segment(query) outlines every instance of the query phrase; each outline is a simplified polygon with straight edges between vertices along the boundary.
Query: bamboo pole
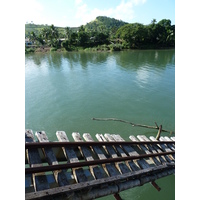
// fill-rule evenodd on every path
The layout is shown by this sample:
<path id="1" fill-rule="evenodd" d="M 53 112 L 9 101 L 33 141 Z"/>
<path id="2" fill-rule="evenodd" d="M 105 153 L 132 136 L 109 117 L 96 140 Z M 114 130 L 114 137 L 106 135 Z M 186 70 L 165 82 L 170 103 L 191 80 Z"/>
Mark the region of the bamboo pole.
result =
<path id="1" fill-rule="evenodd" d="M 161 133 L 162 129 L 162 125 L 160 125 L 156 138 L 156 140 L 159 140 Z"/>
<path id="2" fill-rule="evenodd" d="M 146 128 L 154 129 L 158 129 L 159 131 L 159 128 L 156 122 L 155 121 L 156 126 L 152 126 L 140 124 L 138 124 L 124 120 L 115 118 L 92 118 L 92 120 L 101 121 L 117 121 L 130 124 L 134 127 L 135 126 Z M 161 130 L 164 132 L 169 132 L 170 134 L 174 133 L 175 135 L 175 132 L 163 129 Z"/>

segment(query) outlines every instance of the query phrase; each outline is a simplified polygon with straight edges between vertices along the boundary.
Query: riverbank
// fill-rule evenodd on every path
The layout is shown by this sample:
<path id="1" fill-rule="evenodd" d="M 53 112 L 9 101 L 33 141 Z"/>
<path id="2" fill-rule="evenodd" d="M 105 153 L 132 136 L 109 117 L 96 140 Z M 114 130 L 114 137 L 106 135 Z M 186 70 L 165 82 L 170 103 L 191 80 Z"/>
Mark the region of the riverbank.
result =
<path id="1" fill-rule="evenodd" d="M 104 44 L 105 45 L 99 45 L 95 47 L 73 47 L 66 49 L 62 47 L 62 48 L 47 47 L 48 46 L 34 47 L 35 48 L 29 47 L 25 47 L 25 54 L 32 53 L 44 53 L 56 51 L 57 52 L 75 52 L 79 51 L 92 52 L 110 52 L 115 51 L 132 50 L 142 50 L 159 49 L 173 49 L 176 47 L 168 47 L 150 46 L 147 45 L 142 47 L 143 48 L 136 48 L 138 47 L 132 48 L 128 48 L 122 45 L 118 44 L 112 44 L 108 45 Z"/>

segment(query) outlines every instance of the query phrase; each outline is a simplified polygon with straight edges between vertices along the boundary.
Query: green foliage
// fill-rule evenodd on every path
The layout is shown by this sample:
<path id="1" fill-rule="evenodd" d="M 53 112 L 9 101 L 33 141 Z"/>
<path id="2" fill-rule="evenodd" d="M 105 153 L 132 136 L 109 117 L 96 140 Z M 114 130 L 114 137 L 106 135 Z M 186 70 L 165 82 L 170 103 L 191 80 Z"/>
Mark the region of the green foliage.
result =
<path id="1" fill-rule="evenodd" d="M 32 53 L 36 51 L 32 48 L 25 48 L 25 54 Z"/>
<path id="2" fill-rule="evenodd" d="M 49 50 L 52 51 L 50 52 L 57 51 L 57 48 L 53 47 Z"/>
<path id="3" fill-rule="evenodd" d="M 58 29 L 53 25 L 52 25 L 49 27 L 42 28 L 41 33 L 41 37 L 43 37 L 46 43 L 46 44 L 50 44 L 51 48 L 52 47 L 58 48 L 59 47 L 59 43 L 58 38 L 59 38 Z"/>
<path id="4" fill-rule="evenodd" d="M 35 43 L 38 43 L 44 45 L 44 42 L 42 37 L 40 33 L 38 36 L 35 34 L 36 33 L 32 31 L 30 34 L 29 38 L 31 38 L 29 39 Z"/>
<path id="5" fill-rule="evenodd" d="M 122 49 L 130 49 L 131 47 L 129 43 L 125 41 L 123 41 L 122 44 Z"/>
<path id="6" fill-rule="evenodd" d="M 72 45 L 74 45 L 72 46 L 77 45 L 78 38 L 78 34 L 75 32 L 73 32 L 70 37 L 69 40 L 70 47 Z"/>
<path id="7" fill-rule="evenodd" d="M 118 28 L 126 24 L 127 24 L 127 23 L 120 20 L 117 20 L 113 18 L 111 18 L 104 16 L 98 16 L 100 17 L 95 17 L 97 18 L 93 21 L 86 24 L 85 27 L 86 30 L 92 30 L 99 31 L 103 32 L 108 29 L 112 29 L 114 27 Z"/>
<path id="8" fill-rule="evenodd" d="M 30 24 L 25 24 L 25 37 L 29 37 L 31 32 L 33 32 L 37 35 L 39 35 L 39 34 L 43 28 L 49 28 L 50 26 L 46 24 L 47 25 L 40 25 L 29 23 Z M 64 37 L 65 33 L 65 28 L 63 27 L 56 27 L 58 31 L 59 37 L 62 38 Z M 72 28 L 68 28 L 72 31 L 76 32 L 80 29 L 78 27 L 74 27 Z"/>
<path id="9" fill-rule="evenodd" d="M 175 26 L 171 26 L 171 21 L 169 20 L 164 19 L 162 20 L 156 24 L 156 20 L 153 20 L 151 24 L 146 26 L 138 23 L 130 24 L 128 24 L 118 29 L 116 33 L 116 37 L 125 40 L 130 48 L 135 48 L 156 47 L 174 47 L 175 43 Z"/>
<path id="10" fill-rule="evenodd" d="M 61 47 L 65 48 L 67 51 L 69 48 L 69 42 L 70 41 L 66 40 L 61 43 Z"/>
<path id="11" fill-rule="evenodd" d="M 123 48 L 124 47 L 120 44 L 110 44 L 109 47 L 111 51 L 121 51 Z"/>
<path id="12" fill-rule="evenodd" d="M 89 35 L 85 32 L 82 30 L 80 31 L 79 29 L 78 38 L 78 44 L 81 46 L 86 46 L 86 44 L 87 44 L 89 39 Z"/>
<path id="13" fill-rule="evenodd" d="M 135 24 L 129 24 L 122 27 L 117 31 L 116 36 L 117 37 L 126 41 L 129 45 L 130 46 L 137 46 L 145 42 L 145 39 L 147 35 L 147 32 L 144 25 L 137 23 L 133 23 Z"/>
<path id="14" fill-rule="evenodd" d="M 145 48 L 156 48 L 175 47 L 175 25 L 171 26 L 171 21 L 167 19 L 162 20 L 157 23 L 154 18 L 149 25 L 145 25 L 138 23 L 129 24 L 120 20 L 115 20 L 117 19 L 101 16 L 99 16 L 93 21 L 82 26 L 76 28 L 64 27 L 66 28 L 45 25 L 25 24 L 26 35 L 29 29 L 28 36 L 29 39 L 36 44 L 44 45 L 52 47 L 51 51 L 58 50 L 56 49 L 62 48 L 68 51 L 86 49 L 86 51 L 90 50 L 95 51 L 117 51 L 125 49 L 138 48 L 142 49 Z M 36 30 L 31 32 L 30 30 Z M 63 38 L 65 39 L 63 42 Z"/>

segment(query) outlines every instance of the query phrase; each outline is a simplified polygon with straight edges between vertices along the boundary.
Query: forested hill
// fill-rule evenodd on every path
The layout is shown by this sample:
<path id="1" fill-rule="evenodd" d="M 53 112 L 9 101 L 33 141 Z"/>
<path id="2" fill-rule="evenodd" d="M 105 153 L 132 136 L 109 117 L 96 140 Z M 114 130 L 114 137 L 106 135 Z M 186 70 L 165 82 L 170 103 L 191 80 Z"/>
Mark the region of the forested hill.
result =
<path id="1" fill-rule="evenodd" d="M 74 28 L 66 27 L 59 27 L 44 25 L 26 24 L 25 28 L 26 34 L 24 35 L 32 41 L 34 45 L 45 45 L 50 46 L 56 49 L 60 48 L 64 48 L 68 51 L 71 50 L 91 48 L 99 50 L 101 47 L 105 50 L 138 49 L 163 48 L 170 48 L 175 47 L 175 25 L 171 25 L 171 19 L 163 19 L 158 22 L 154 18 L 149 25 L 144 25 L 140 23 L 127 23 L 122 21 L 107 17 L 99 16 L 93 21 L 83 26 L 78 27 Z"/>
<path id="2" fill-rule="evenodd" d="M 116 32 L 116 30 L 124 25 L 128 24 L 127 22 L 123 22 L 123 21 L 112 18 L 111 18 L 104 16 L 97 16 L 96 19 L 90 22 L 83 26 L 84 27 L 86 31 L 91 31 L 89 30 L 96 31 L 102 31 L 109 30 L 114 29 L 112 30 Z M 43 28 L 50 27 L 50 26 L 46 24 L 47 25 L 39 25 L 31 23 L 27 24 L 25 24 L 25 36 L 27 36 L 27 38 L 32 31 L 36 33 L 34 34 L 39 34 L 39 33 Z M 64 33 L 64 28 L 67 28 L 65 27 L 56 27 L 61 34 Z M 71 27 L 69 28 L 73 31 L 75 31 L 79 30 L 80 27 Z"/>
<path id="3" fill-rule="evenodd" d="M 27 23 L 29 24 L 25 24 L 25 37 L 29 37 L 30 33 L 33 32 L 37 35 L 43 30 L 41 29 L 48 28 L 50 27 L 50 25 L 39 25 L 31 23 Z M 57 28 L 59 33 L 62 34 L 64 34 L 65 30 L 66 27 L 55 27 Z M 79 30 L 79 27 L 72 27 L 70 28 L 72 31 L 76 31 L 75 32 Z"/>
<path id="4" fill-rule="evenodd" d="M 90 30 L 101 31 L 101 29 L 110 29 L 114 28 L 117 29 L 123 26 L 124 25 L 128 24 L 128 23 L 123 21 L 112 18 L 111 18 L 104 16 L 97 16 L 95 20 L 88 23 L 83 27 L 87 30 Z"/>

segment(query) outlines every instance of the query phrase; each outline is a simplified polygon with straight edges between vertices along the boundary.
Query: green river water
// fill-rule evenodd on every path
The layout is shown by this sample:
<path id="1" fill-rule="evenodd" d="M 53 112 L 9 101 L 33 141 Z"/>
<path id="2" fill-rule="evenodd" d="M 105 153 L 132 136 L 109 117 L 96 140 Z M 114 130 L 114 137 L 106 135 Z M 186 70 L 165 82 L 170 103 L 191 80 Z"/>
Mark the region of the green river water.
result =
<path id="1" fill-rule="evenodd" d="M 88 53 L 84 52 L 53 52 L 44 54 L 40 53 L 25 55 L 25 129 L 32 129 L 34 132 L 44 130 L 47 134 L 51 142 L 57 140 L 55 132 L 59 130 L 64 130 L 72 142 L 71 132 L 90 133 L 95 140 L 95 133 L 113 133 L 120 134 L 126 141 L 130 135 L 144 134 L 148 137 L 152 135 L 156 136 L 157 130 L 133 127 L 129 124 L 118 122 L 104 121 L 95 121 L 90 118 L 117 118 L 140 124 L 150 125 L 155 126 L 154 122 L 164 127 L 162 128 L 175 131 L 175 50 L 139 50 L 135 51 L 109 52 Z M 172 175 L 156 181 L 161 188 L 159 193 L 154 187 L 149 184 L 131 189 L 120 193 L 120 196 L 124 199 L 145 200 L 149 199 L 156 200 L 171 200 L 175 199 L 175 176 Z M 101 198 L 103 200 L 114 199 L 113 195 Z M 169 133 L 162 133 L 162 135 L 169 135 Z"/>

